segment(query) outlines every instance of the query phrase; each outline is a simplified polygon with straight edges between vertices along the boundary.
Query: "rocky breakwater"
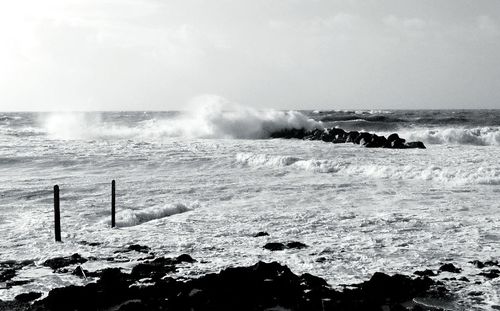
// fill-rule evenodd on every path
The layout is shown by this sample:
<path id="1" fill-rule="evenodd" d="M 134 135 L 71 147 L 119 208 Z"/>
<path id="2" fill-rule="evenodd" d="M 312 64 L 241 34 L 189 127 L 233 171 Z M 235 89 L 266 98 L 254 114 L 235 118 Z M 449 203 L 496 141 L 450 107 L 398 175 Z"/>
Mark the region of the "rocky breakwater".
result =
<path id="1" fill-rule="evenodd" d="M 323 129 L 315 129 L 311 130 L 301 129 L 287 129 L 269 134 L 271 138 L 276 138 L 314 140 L 319 140 L 331 143 L 350 143 L 362 145 L 369 148 L 381 148 L 404 149 L 415 148 L 426 149 L 425 145 L 421 141 L 407 142 L 404 138 L 400 138 L 397 133 L 393 133 L 386 138 L 385 136 L 379 136 L 374 133 L 353 131 L 347 132 L 339 128 L 327 128 Z"/>

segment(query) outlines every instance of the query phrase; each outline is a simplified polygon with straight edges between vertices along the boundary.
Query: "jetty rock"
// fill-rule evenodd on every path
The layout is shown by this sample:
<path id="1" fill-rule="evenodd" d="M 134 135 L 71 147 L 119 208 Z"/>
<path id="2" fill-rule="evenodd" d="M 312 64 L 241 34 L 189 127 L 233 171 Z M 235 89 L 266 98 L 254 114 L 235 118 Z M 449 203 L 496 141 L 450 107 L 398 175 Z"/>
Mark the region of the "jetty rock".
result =
<path id="1" fill-rule="evenodd" d="M 293 129 L 284 129 L 270 134 L 271 138 L 297 139 L 310 140 L 319 140 L 331 143 L 350 143 L 362 145 L 368 148 L 379 148 L 402 149 L 427 149 L 422 141 L 407 142 L 404 138 L 400 138 L 397 133 L 390 134 L 387 138 L 384 136 L 380 136 L 374 133 L 353 131 L 347 132 L 345 130 L 338 128 L 331 128 L 307 130 L 305 129 Z"/>

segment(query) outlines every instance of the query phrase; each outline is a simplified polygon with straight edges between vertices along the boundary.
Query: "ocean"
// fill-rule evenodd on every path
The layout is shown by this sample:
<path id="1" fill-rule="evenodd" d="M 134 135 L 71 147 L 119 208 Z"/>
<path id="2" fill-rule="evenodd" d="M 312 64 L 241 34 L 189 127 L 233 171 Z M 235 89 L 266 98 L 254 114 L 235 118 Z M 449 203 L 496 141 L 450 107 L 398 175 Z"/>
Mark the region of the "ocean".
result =
<path id="1" fill-rule="evenodd" d="M 308 272 L 326 279 L 332 287 L 362 282 L 376 272 L 412 274 L 415 270 L 436 269 L 445 262 L 463 268 L 462 275 L 471 280 L 466 284 L 450 280 L 454 275 L 444 273 L 440 276 L 453 293 L 453 299 L 445 306 L 452 310 L 487 310 L 500 303 L 500 278 L 485 279 L 470 261 L 500 258 L 500 110 L 488 110 L 260 111 L 244 108 L 227 111 L 210 105 L 187 112 L 0 113 L 0 260 L 34 260 L 39 263 L 49 258 L 77 253 L 95 258 L 83 265 L 89 270 L 115 266 L 130 268 L 145 254 L 115 252 L 133 243 L 149 246 L 157 255 L 176 256 L 186 252 L 199 262 L 176 272 L 178 276 L 193 277 L 234 265 L 250 265 L 260 261 L 279 261 L 298 273 Z M 367 131 L 386 136 L 395 132 L 408 141 L 422 141 L 428 149 L 373 149 L 350 143 L 339 144 L 291 139 L 270 139 L 270 134 L 281 129 L 327 127 L 333 126 L 348 130 Z M 86 282 L 77 276 L 53 273 L 50 269 L 37 264 L 24 269 L 14 278 L 34 280 L 23 285 L 0 289 L 0 299 L 7 300 L 22 292 L 37 291 L 46 293 L 52 288 Z M 60 186 L 62 243 L 54 243 L 53 220 L 53 187 Z M 267 242 L 283 242 L 300 241 L 308 248 L 272 252 L 261 247 Z M 110 229 L 110 204 L 111 180 L 116 180 L 117 228 Z M 258 231 L 268 232 L 269 236 L 254 238 Z"/>

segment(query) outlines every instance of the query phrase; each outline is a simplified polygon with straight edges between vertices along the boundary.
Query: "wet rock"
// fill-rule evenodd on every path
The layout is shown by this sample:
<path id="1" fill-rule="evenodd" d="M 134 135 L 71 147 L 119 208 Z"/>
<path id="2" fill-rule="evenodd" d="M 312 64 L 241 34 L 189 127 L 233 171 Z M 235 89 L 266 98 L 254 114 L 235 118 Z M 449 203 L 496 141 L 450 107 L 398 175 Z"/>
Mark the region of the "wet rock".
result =
<path id="1" fill-rule="evenodd" d="M 115 251 L 114 253 L 126 253 L 132 251 L 134 251 L 142 253 L 148 253 L 150 250 L 151 249 L 147 246 L 145 246 L 137 244 L 130 244 L 132 245 L 128 245 L 126 248 Z"/>
<path id="2" fill-rule="evenodd" d="M 478 260 L 473 260 L 475 261 L 468 262 L 476 266 L 477 268 L 482 269 L 485 267 L 498 266 L 499 266 L 498 261 L 494 260 L 490 260 L 488 261 L 482 262 Z"/>
<path id="3" fill-rule="evenodd" d="M 343 143 L 350 142 L 363 145 L 370 148 L 387 148 L 402 149 L 415 148 L 426 149 L 425 145 L 421 142 L 410 142 L 406 143 L 405 139 L 400 138 L 397 133 L 393 133 L 387 139 L 383 136 L 379 136 L 373 133 L 352 131 L 346 132 L 340 128 L 329 128 L 325 129 L 314 129 L 310 131 L 303 129 L 287 129 L 271 133 L 269 137 L 276 138 L 284 138 L 289 139 L 294 138 L 308 140 L 321 140 L 325 142 L 338 143 Z"/>
<path id="4" fill-rule="evenodd" d="M 291 249 L 301 249 L 309 247 L 305 244 L 300 242 L 294 241 L 286 244 L 286 248 Z"/>
<path id="5" fill-rule="evenodd" d="M 428 277 L 432 276 L 436 276 L 437 274 L 431 270 L 429 269 L 425 269 L 427 270 L 419 271 L 415 271 L 414 274 L 420 276 L 428 276 Z"/>
<path id="6" fill-rule="evenodd" d="M 370 142 L 371 142 L 373 134 L 366 132 L 361 132 L 355 140 L 356 145 L 357 144 L 364 145 Z"/>
<path id="7" fill-rule="evenodd" d="M 371 141 L 365 145 L 366 147 L 371 148 L 381 148 L 385 146 L 387 141 L 385 137 L 383 136 L 378 136 L 374 134 L 373 135 Z"/>
<path id="8" fill-rule="evenodd" d="M 265 232 L 262 231 L 257 233 L 253 236 L 256 237 L 268 236 L 270 235 L 266 232 Z"/>
<path id="9" fill-rule="evenodd" d="M 330 132 L 333 136 L 332 144 L 333 143 L 344 143 L 346 142 L 347 134 L 343 129 L 337 128 L 332 128 L 330 131 Z"/>
<path id="10" fill-rule="evenodd" d="M 439 268 L 440 273 L 441 272 L 459 273 L 461 272 L 461 269 L 457 267 L 450 263 L 448 263 L 443 265 Z"/>
<path id="11" fill-rule="evenodd" d="M 183 262 L 190 263 L 197 262 L 192 257 L 186 254 L 183 254 L 174 259 L 170 258 L 162 257 L 157 258 L 151 261 L 146 261 L 137 265 L 132 269 L 131 276 L 135 279 L 147 278 L 158 279 L 168 274 L 176 271 L 176 264 L 183 263 Z"/>
<path id="12" fill-rule="evenodd" d="M 175 264 L 186 262 L 187 263 L 193 263 L 197 261 L 191 257 L 191 256 L 187 254 L 183 254 L 179 256 L 178 256 L 175 261 Z"/>
<path id="13" fill-rule="evenodd" d="M 67 257 L 58 257 L 46 260 L 42 265 L 52 268 L 54 270 L 71 265 L 80 264 L 87 262 L 87 259 L 80 256 L 80 255 L 76 253 L 72 255 Z"/>
<path id="14" fill-rule="evenodd" d="M 12 268 L 7 268 L 7 269 L 0 271 L 0 282 L 4 282 L 11 279 L 12 278 L 16 275 L 16 270 Z"/>
<path id="15" fill-rule="evenodd" d="M 24 311 L 28 310 L 30 305 L 26 302 L 16 301 L 17 300 L 11 301 L 4 301 L 0 300 L 0 311 Z"/>
<path id="16" fill-rule="evenodd" d="M 73 270 L 72 274 L 80 277 L 87 278 L 87 276 L 89 273 L 89 271 L 84 269 L 80 266 L 78 266 Z"/>
<path id="17" fill-rule="evenodd" d="M 276 251 L 283 250 L 287 247 L 282 243 L 276 242 L 271 242 L 264 245 L 263 248 L 267 249 L 271 251 Z"/>
<path id="18" fill-rule="evenodd" d="M 28 293 L 23 293 L 16 296 L 15 295 L 15 299 L 16 301 L 25 302 L 29 302 L 37 299 L 41 297 L 42 295 L 41 293 L 35 292 L 30 292 Z"/>
<path id="19" fill-rule="evenodd" d="M 418 141 L 416 142 L 408 142 L 404 145 L 406 149 L 407 148 L 411 148 L 426 149 L 425 145 L 422 142 Z"/>
<path id="20" fill-rule="evenodd" d="M 392 142 L 397 140 L 400 139 L 399 135 L 396 133 L 392 133 L 394 134 L 390 134 L 387 138 L 387 142 L 391 143 Z"/>
<path id="21" fill-rule="evenodd" d="M 35 263 L 31 260 L 19 261 L 10 260 L 6 261 L 0 262 L 0 282 L 5 282 L 11 279 L 16 275 L 17 271 L 21 269 L 26 266 L 34 264 Z"/>
<path id="22" fill-rule="evenodd" d="M 346 140 L 346 142 L 350 142 L 355 143 L 356 138 L 359 136 L 359 132 L 357 131 L 349 131 L 351 132 L 347 133 Z"/>
<path id="23" fill-rule="evenodd" d="M 6 287 L 9 288 L 13 287 L 14 286 L 20 286 L 28 284 L 34 281 L 32 280 L 34 279 L 25 279 L 27 280 L 23 280 L 7 281 L 6 283 Z"/>
<path id="24" fill-rule="evenodd" d="M 79 242 L 79 243 L 83 245 L 94 246 L 99 246 L 103 244 L 100 242 L 90 242 L 83 240 Z"/>
<path id="25" fill-rule="evenodd" d="M 298 139 L 302 139 L 307 136 L 308 133 L 305 129 L 301 128 L 302 129 L 285 129 L 278 132 L 271 133 L 270 137 L 273 138 L 284 138 L 289 139 L 293 138 Z"/>
<path id="26" fill-rule="evenodd" d="M 91 283 L 85 286 L 71 286 L 52 290 L 45 299 L 35 302 L 34 309 L 38 311 L 57 310 L 259 310 L 284 309 L 301 311 L 330 310 L 406 310 L 401 304 L 417 296 L 423 296 L 434 282 L 428 278 L 412 278 L 400 275 L 389 276 L 378 272 L 368 281 L 358 285 L 353 289 L 347 289 L 341 292 L 331 289 L 324 279 L 306 273 L 298 277 L 287 267 L 275 262 L 268 263 L 260 262 L 252 266 L 227 268 L 216 274 L 208 274 L 196 279 L 180 281 L 168 277 L 157 279 L 151 286 L 134 286 L 142 275 L 125 274 L 118 269 L 106 269 L 96 283 Z M 161 264 L 155 267 L 162 270 Z"/>
<path id="27" fill-rule="evenodd" d="M 273 251 L 278 251 L 286 249 L 302 249 L 307 247 L 307 245 L 303 243 L 295 241 L 293 241 L 285 244 L 280 242 L 271 242 L 264 245 L 263 248 Z"/>
<path id="28" fill-rule="evenodd" d="M 329 131 L 330 130 L 326 130 L 321 134 L 320 139 L 325 142 L 332 142 L 335 138 L 334 139 L 334 134 Z"/>
<path id="29" fill-rule="evenodd" d="M 389 148 L 399 149 L 403 149 L 405 148 L 405 144 L 406 140 L 404 139 L 399 138 L 392 141 L 391 142 Z"/>
<path id="30" fill-rule="evenodd" d="M 500 275 L 500 270 L 496 269 L 491 269 L 491 270 L 484 272 L 479 273 L 479 275 L 483 276 L 489 279 L 491 279 L 498 278 Z"/>

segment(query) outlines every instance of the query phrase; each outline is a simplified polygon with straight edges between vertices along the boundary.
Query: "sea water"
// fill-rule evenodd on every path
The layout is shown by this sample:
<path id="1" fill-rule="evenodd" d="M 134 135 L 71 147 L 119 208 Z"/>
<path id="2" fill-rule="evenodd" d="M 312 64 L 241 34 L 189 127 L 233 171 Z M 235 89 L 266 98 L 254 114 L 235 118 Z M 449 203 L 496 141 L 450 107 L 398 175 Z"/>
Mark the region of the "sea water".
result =
<path id="1" fill-rule="evenodd" d="M 46 293 L 52 288 L 86 281 L 68 274 L 57 274 L 40 265 L 45 259 L 77 253 L 95 259 L 84 264 L 84 269 L 95 270 L 111 266 L 130 268 L 145 254 L 114 253 L 125 245 L 135 243 L 149 246 L 156 255 L 175 256 L 187 252 L 198 262 L 179 269 L 177 276 L 193 277 L 234 265 L 250 265 L 260 260 L 281 262 L 297 273 L 307 272 L 325 278 L 333 287 L 365 281 L 376 271 L 410 274 L 417 270 L 438 268 L 441 264 L 450 262 L 462 268 L 470 283 L 446 282 L 456 298 L 449 309 L 487 310 L 500 301 L 500 279 L 486 280 L 469 261 L 495 259 L 500 256 L 500 110 L 434 111 L 257 111 L 245 108 L 227 110 L 215 105 L 203 105 L 190 112 L 16 113 L 0 113 L 0 260 L 35 260 L 37 265 L 24 268 L 15 279 L 35 279 L 29 284 L 0 290 L 0 299 L 11 299 L 20 292 L 39 291 Z M 406 140 L 422 140 L 428 149 L 372 149 L 353 144 L 335 144 L 316 141 L 268 139 L 271 132 L 287 128 L 321 128 L 337 126 L 346 130 L 363 130 L 385 135 L 396 132 Z M 62 243 L 55 243 L 53 229 L 53 187 L 60 186 Z M 272 252 L 262 248 L 266 242 L 300 241 L 308 245 L 306 249 Z M 110 184 L 113 178 L 116 182 L 117 228 L 110 229 Z M 267 237 L 252 237 L 259 231 L 269 232 Z M 481 291 L 480 297 L 470 297 L 471 291 Z M 444 272 L 441 277 L 454 277 Z"/>

